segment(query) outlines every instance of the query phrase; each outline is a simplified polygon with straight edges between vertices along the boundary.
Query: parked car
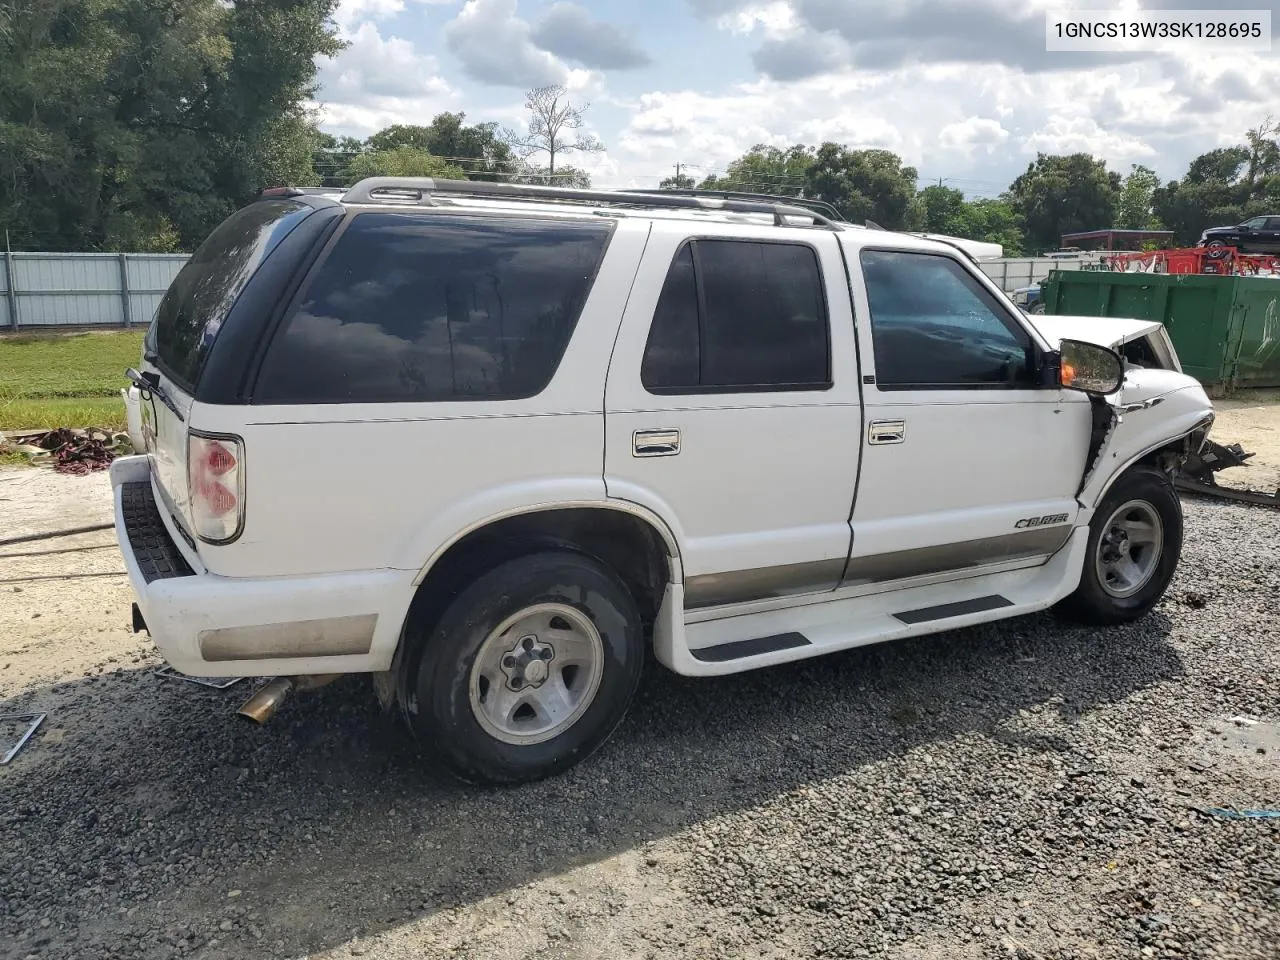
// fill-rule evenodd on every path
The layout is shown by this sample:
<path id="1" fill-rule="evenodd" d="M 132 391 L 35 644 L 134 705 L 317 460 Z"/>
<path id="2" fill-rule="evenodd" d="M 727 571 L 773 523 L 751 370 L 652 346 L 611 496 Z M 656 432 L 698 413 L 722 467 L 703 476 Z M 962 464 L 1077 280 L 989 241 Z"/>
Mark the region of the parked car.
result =
<path id="1" fill-rule="evenodd" d="M 149 329 L 128 402 L 138 404 L 146 452 L 112 464 L 117 534 L 136 598 L 135 618 L 174 669 L 197 676 L 276 676 L 241 711 L 264 720 L 288 692 L 346 673 L 370 673 L 384 706 L 397 709 L 429 752 L 467 781 L 510 784 L 564 771 L 601 745 L 627 712 L 648 651 L 677 674 L 708 677 L 1045 610 L 1103 626 L 1143 617 L 1166 591 L 1182 549 L 1182 517 L 1170 475 L 1205 442 L 1214 411 L 1202 388 L 1175 368 L 1137 367 L 1112 350 L 1138 331 L 1094 318 L 1027 318 L 956 244 L 831 222 L 812 209 L 754 201 L 606 193 L 459 181 L 377 178 L 356 184 L 340 199 L 279 189 L 235 213 L 213 232 L 173 282 Z"/>
<path id="2" fill-rule="evenodd" d="M 1041 294 L 1041 287 L 1039 282 L 1027 286 L 1015 289 L 1012 296 L 1013 302 L 1027 314 L 1044 314 L 1045 306 Z"/>
<path id="3" fill-rule="evenodd" d="M 1233 247 L 1242 253 L 1280 253 L 1280 215 L 1255 216 L 1238 225 L 1207 228 L 1201 235 L 1198 245 L 1210 248 L 1210 256 L 1223 256 L 1227 247 Z"/>

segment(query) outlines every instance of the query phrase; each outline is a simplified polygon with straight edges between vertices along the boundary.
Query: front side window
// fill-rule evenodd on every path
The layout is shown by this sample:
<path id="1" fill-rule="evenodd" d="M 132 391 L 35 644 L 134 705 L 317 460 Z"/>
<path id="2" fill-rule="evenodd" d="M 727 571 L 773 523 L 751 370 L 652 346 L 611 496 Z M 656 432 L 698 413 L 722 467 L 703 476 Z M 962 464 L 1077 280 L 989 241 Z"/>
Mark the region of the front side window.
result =
<path id="1" fill-rule="evenodd" d="M 1252 229 L 1262 229 L 1267 222 L 1267 218 L 1263 217 L 1256 217 L 1245 222 L 1245 223 L 1241 225 Z"/>
<path id="2" fill-rule="evenodd" d="M 527 398 L 542 392 L 554 375 L 584 306 L 612 229 L 608 222 L 523 219 L 417 213 L 364 213 L 356 215 L 321 265 L 268 350 L 255 394 L 256 403 L 299 403 L 500 400 Z"/>
<path id="3" fill-rule="evenodd" d="M 694 240 L 683 246 L 670 267 L 654 316 L 642 364 L 641 379 L 647 391 L 662 394 L 819 390 L 830 387 L 829 327 L 821 272 L 815 251 L 805 244 L 722 240 Z"/>
<path id="4" fill-rule="evenodd" d="M 943 255 L 894 251 L 863 250 L 860 257 L 869 304 L 877 384 L 886 389 L 924 388 L 1025 387 L 1034 386 L 1034 347 L 1030 336 L 1000 309 L 993 296 L 955 260 Z"/>

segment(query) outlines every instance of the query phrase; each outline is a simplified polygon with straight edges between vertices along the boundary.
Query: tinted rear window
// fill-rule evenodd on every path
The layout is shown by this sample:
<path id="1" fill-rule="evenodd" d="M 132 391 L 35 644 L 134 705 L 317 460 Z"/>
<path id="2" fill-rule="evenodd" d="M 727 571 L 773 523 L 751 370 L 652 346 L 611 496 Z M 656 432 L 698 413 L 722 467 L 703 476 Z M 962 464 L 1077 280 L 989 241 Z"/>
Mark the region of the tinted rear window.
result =
<path id="1" fill-rule="evenodd" d="M 558 366 L 590 290 L 611 230 L 609 223 L 400 213 L 367 213 L 356 215 L 319 268 L 269 348 L 255 392 L 256 403 L 380 402 L 519 399 L 535 395 L 546 387 Z"/>
<path id="2" fill-rule="evenodd" d="M 158 355 L 162 369 L 187 392 L 193 392 L 204 362 L 225 318 L 258 267 L 292 229 L 313 211 L 311 207 L 291 199 L 258 201 L 232 215 L 213 231 L 175 278 L 161 302 L 147 338 L 149 348 Z"/>

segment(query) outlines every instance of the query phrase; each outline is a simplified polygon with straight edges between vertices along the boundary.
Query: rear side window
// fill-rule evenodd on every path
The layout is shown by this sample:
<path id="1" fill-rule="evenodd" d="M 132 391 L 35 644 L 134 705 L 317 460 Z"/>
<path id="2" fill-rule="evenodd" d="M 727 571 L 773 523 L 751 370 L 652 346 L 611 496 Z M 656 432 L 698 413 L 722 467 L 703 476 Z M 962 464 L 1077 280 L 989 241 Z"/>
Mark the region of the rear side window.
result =
<path id="1" fill-rule="evenodd" d="M 223 322 L 257 269 L 294 227 L 314 211 L 311 207 L 295 200 L 281 199 L 255 202 L 230 216 L 209 235 L 172 282 L 160 304 L 147 335 L 147 347 L 157 355 L 161 369 L 187 393 L 193 392 L 206 358 Z"/>
<path id="2" fill-rule="evenodd" d="M 608 223 L 399 213 L 357 214 L 335 244 L 277 334 L 265 358 L 254 398 L 259 403 L 385 402 L 519 399 L 536 395 L 549 384 L 571 337 L 604 253 L 611 227 Z"/>
<path id="3" fill-rule="evenodd" d="M 694 240 L 685 245 L 672 263 L 656 309 L 642 364 L 641 379 L 646 389 L 655 394 L 812 390 L 830 387 L 830 354 L 828 320 L 820 269 L 815 250 L 804 244 L 726 240 Z"/>

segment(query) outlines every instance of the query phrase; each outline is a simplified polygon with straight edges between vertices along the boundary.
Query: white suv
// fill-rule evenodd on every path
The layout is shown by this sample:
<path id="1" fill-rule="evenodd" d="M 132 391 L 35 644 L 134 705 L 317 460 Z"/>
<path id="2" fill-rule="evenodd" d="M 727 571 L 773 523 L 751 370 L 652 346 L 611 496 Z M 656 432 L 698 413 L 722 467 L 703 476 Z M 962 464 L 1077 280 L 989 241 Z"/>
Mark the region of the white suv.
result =
<path id="1" fill-rule="evenodd" d="M 173 282 L 150 328 L 130 401 L 138 405 L 147 453 L 112 464 L 117 531 L 137 599 L 136 618 L 175 669 L 198 676 L 277 676 L 241 712 L 263 719 L 289 690 L 349 672 L 371 672 L 384 705 L 397 704 L 423 744 L 463 779 L 515 783 L 563 770 L 599 747 L 625 715 L 649 648 L 677 674 L 714 676 L 1055 607 L 1088 623 L 1113 624 L 1143 616 L 1161 597 L 1178 563 L 1183 523 L 1170 475 L 1205 439 L 1214 414 L 1204 390 L 1185 374 L 1158 324 L 1023 315 L 955 244 L 839 223 L 797 204 L 380 178 L 359 183 L 339 199 L 306 190 L 271 190 L 218 227 Z M 1110 350 L 1142 343 L 1138 364 Z"/>

